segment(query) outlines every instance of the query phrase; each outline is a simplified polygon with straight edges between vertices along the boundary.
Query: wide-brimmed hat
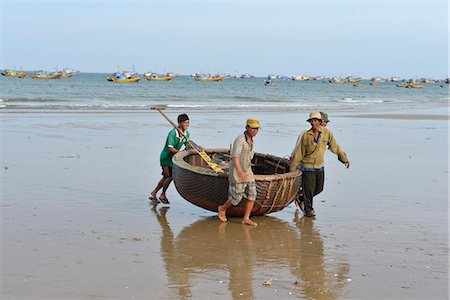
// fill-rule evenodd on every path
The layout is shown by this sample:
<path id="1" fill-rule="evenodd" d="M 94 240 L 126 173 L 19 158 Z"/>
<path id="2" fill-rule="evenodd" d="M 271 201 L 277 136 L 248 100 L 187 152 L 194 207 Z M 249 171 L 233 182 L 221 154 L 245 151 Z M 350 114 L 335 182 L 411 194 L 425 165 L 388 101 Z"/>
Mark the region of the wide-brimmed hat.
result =
<path id="1" fill-rule="evenodd" d="M 258 119 L 254 118 L 248 118 L 246 124 L 248 126 L 255 129 L 260 128 L 260 121 Z"/>
<path id="2" fill-rule="evenodd" d="M 312 112 L 311 114 L 310 112 L 309 119 L 307 119 L 308 122 L 312 120 L 313 119 L 323 120 L 322 119 L 322 117 L 320 112 Z"/>
<path id="3" fill-rule="evenodd" d="M 330 122 L 330 120 L 328 118 L 328 114 L 324 112 L 320 112 L 322 119 L 320 119 L 324 122 Z"/>

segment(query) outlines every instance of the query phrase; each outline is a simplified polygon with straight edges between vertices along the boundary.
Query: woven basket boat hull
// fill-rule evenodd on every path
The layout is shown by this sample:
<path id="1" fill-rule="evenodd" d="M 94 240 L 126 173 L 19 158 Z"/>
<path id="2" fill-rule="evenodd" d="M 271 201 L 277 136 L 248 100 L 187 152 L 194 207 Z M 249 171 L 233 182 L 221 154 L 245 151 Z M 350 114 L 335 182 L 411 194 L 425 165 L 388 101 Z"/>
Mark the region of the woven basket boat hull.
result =
<path id="1" fill-rule="evenodd" d="M 227 173 L 217 173 L 211 170 L 194 150 L 178 152 L 173 159 L 173 177 L 176 188 L 183 198 L 195 205 L 211 211 L 217 212 L 218 206 L 224 204 L 228 198 L 228 187 L 229 185 Z M 262 215 L 281 210 L 294 201 L 299 189 L 301 172 L 299 171 L 289 172 L 288 160 L 268 154 L 255 153 L 253 171 L 254 171 L 257 190 L 257 196 L 252 215 Z M 239 204 L 228 209 L 227 216 L 243 216 L 247 199 L 244 198 Z M 206 149 L 205 151 L 210 155 L 217 154 L 229 154 L 229 149 Z"/>

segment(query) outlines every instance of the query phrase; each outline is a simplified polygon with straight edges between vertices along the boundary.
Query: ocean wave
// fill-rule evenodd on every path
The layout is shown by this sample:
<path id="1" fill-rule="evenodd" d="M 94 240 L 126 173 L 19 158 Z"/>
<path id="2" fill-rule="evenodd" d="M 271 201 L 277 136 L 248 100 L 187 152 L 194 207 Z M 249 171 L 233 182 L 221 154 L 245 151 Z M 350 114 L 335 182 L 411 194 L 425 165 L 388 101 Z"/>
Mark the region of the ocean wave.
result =
<path id="1" fill-rule="evenodd" d="M 337 102 L 348 103 L 382 103 L 389 102 L 388 100 L 378 99 L 367 99 L 362 97 L 358 99 L 357 97 L 357 99 L 350 97 L 344 97 L 342 98 L 337 100 Z"/>
<path id="2" fill-rule="evenodd" d="M 344 103 L 340 102 L 327 102 L 311 101 L 299 103 L 275 102 L 267 102 L 263 103 L 259 102 L 236 103 L 197 103 L 193 102 L 189 103 L 181 103 L 175 102 L 171 103 L 151 102 L 134 102 L 130 103 L 124 102 L 61 102 L 51 101 L 45 102 L 2 102 L 0 105 L 1 110 L 64 110 L 72 111 L 79 110 L 146 110 L 154 106 L 163 107 L 171 109 L 183 109 L 212 110 L 258 110 L 262 111 L 307 110 L 333 110 L 348 109 L 353 106 L 358 107 L 368 107 L 377 106 L 380 100 L 373 101 L 353 102 Z"/>
<path id="3" fill-rule="evenodd" d="M 0 105 L 0 109 L 21 109 L 25 110 L 29 109 L 38 110 L 112 110 L 146 110 L 154 106 L 163 107 L 173 109 L 189 109 L 212 110 L 233 110 L 246 109 L 269 110 L 274 110 L 297 109 L 317 107 L 317 104 L 193 104 L 156 104 L 158 103 L 151 104 L 147 103 L 145 104 L 133 104 L 117 103 L 113 104 L 111 103 L 107 104 L 105 103 L 101 104 L 97 103 L 88 104 L 84 103 L 73 103 L 69 105 L 52 103 L 8 103 Z"/>
<path id="4" fill-rule="evenodd" d="M 48 103 L 61 102 L 65 102 L 70 101 L 66 99 L 62 99 L 42 98 L 8 98 L 6 99 L 1 99 L 0 98 L 1 102 L 14 103 L 19 103 L 24 102 L 28 103 L 32 102 L 39 103 L 45 103 L 50 102 Z"/>
<path id="5" fill-rule="evenodd" d="M 238 100 L 263 100 L 259 98 L 260 97 L 250 96 L 234 96 L 230 97 L 230 98 Z"/>
<path id="6" fill-rule="evenodd" d="M 235 109 L 244 108 L 274 108 L 293 107 L 291 108 L 298 107 L 309 107 L 313 105 L 314 104 L 295 104 L 285 103 L 283 104 L 167 104 L 166 107 L 171 108 L 221 108 L 228 109 L 237 108 Z"/>

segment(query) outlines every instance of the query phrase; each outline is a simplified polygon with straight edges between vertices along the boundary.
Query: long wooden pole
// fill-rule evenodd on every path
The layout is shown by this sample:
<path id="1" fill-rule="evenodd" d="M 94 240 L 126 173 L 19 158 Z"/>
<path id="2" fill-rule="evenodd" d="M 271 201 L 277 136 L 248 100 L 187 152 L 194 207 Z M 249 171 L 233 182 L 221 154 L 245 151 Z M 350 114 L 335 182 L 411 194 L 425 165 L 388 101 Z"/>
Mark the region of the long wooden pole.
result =
<path id="1" fill-rule="evenodd" d="M 154 107 L 152 107 L 151 110 L 157 110 L 174 128 L 178 131 L 180 135 L 186 139 L 192 147 L 202 158 L 211 168 L 213 170 L 217 172 L 224 172 L 224 170 L 217 164 L 213 162 L 206 152 L 202 149 L 194 142 L 183 133 L 174 122 L 167 117 L 162 111 L 162 108 Z"/>

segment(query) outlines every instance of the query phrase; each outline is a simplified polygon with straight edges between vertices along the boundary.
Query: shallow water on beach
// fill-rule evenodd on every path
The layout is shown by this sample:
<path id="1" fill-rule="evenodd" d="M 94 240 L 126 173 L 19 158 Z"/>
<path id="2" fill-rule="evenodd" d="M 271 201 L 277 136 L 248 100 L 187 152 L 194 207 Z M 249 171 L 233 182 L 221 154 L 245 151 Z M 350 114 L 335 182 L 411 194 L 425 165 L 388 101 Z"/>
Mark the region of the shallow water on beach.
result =
<path id="1" fill-rule="evenodd" d="M 321 235 L 311 219 L 300 218 L 298 211 L 294 214 L 294 221 L 286 221 L 273 217 L 257 218 L 260 224 L 256 227 L 242 226 L 237 219 L 227 223 L 219 223 L 215 217 L 201 219 L 185 227 L 175 236 L 172 231 L 166 217 L 167 207 L 158 208 L 154 207 L 152 209 L 162 229 L 161 246 L 165 272 L 169 279 L 169 285 L 172 290 L 183 298 L 202 294 L 202 287 L 198 287 L 193 283 L 205 281 L 218 287 L 209 287 L 211 291 L 224 289 L 220 285 L 226 285 L 233 299 L 241 298 L 248 299 L 266 297 L 300 297 L 326 299 L 337 299 L 344 292 L 343 288 L 349 280 L 349 267 L 343 252 L 337 251 L 330 252 L 326 251 Z"/>
<path id="2" fill-rule="evenodd" d="M 250 298 L 313 299 L 448 298 L 448 144 L 441 139 L 448 134 L 448 120 L 385 119 L 348 117 L 348 113 L 332 113 L 330 127 L 352 162 L 351 169 L 345 169 L 330 152 L 326 154 L 326 180 L 324 192 L 315 198 L 316 219 L 305 219 L 298 215 L 293 205 L 269 216 L 253 218 L 259 225 L 255 228 L 241 225 L 239 218 L 231 218 L 225 225 L 218 221 L 215 214 L 192 205 L 180 197 L 173 185 L 168 190 L 169 206 L 151 206 L 147 196 L 160 177 L 158 157 L 170 126 L 157 112 L 63 113 L 34 112 L 22 113 L 3 111 L 0 119 L 2 144 L 1 211 L 1 264 L 1 299 L 175 299 L 204 298 L 211 299 Z M 306 113 L 276 112 L 243 112 L 225 111 L 220 113 L 187 111 L 191 118 L 191 138 L 207 148 L 227 147 L 242 130 L 245 119 L 249 116 L 260 118 L 263 128 L 255 138 L 255 151 L 282 156 L 290 153 L 300 131 L 306 128 Z M 426 112 L 445 116 L 446 110 L 432 110 Z M 167 111 L 170 118 L 178 113 Z"/>
<path id="3" fill-rule="evenodd" d="M 392 82 L 381 83 L 375 86 L 365 86 L 355 87 L 352 83 L 340 84 L 331 84 L 326 81 L 309 81 L 275 80 L 275 86 L 263 86 L 264 78 L 239 79 L 227 78 L 220 82 L 198 82 L 188 76 L 181 76 L 166 82 L 149 81 L 143 77 L 139 83 L 117 83 L 109 82 L 105 79 L 110 74 L 80 73 L 71 78 L 47 80 L 26 78 L 8 78 L 0 75 L 0 109 L 7 110 L 17 109 L 50 110 L 142 110 L 158 105 L 180 110 L 190 109 L 201 110 L 238 110 L 247 109 L 263 111 L 285 110 L 306 111 L 314 110 L 331 111 L 363 111 L 420 108 L 447 105 L 449 100 L 448 84 L 438 83 L 428 84 L 420 89 L 399 88 Z"/>

